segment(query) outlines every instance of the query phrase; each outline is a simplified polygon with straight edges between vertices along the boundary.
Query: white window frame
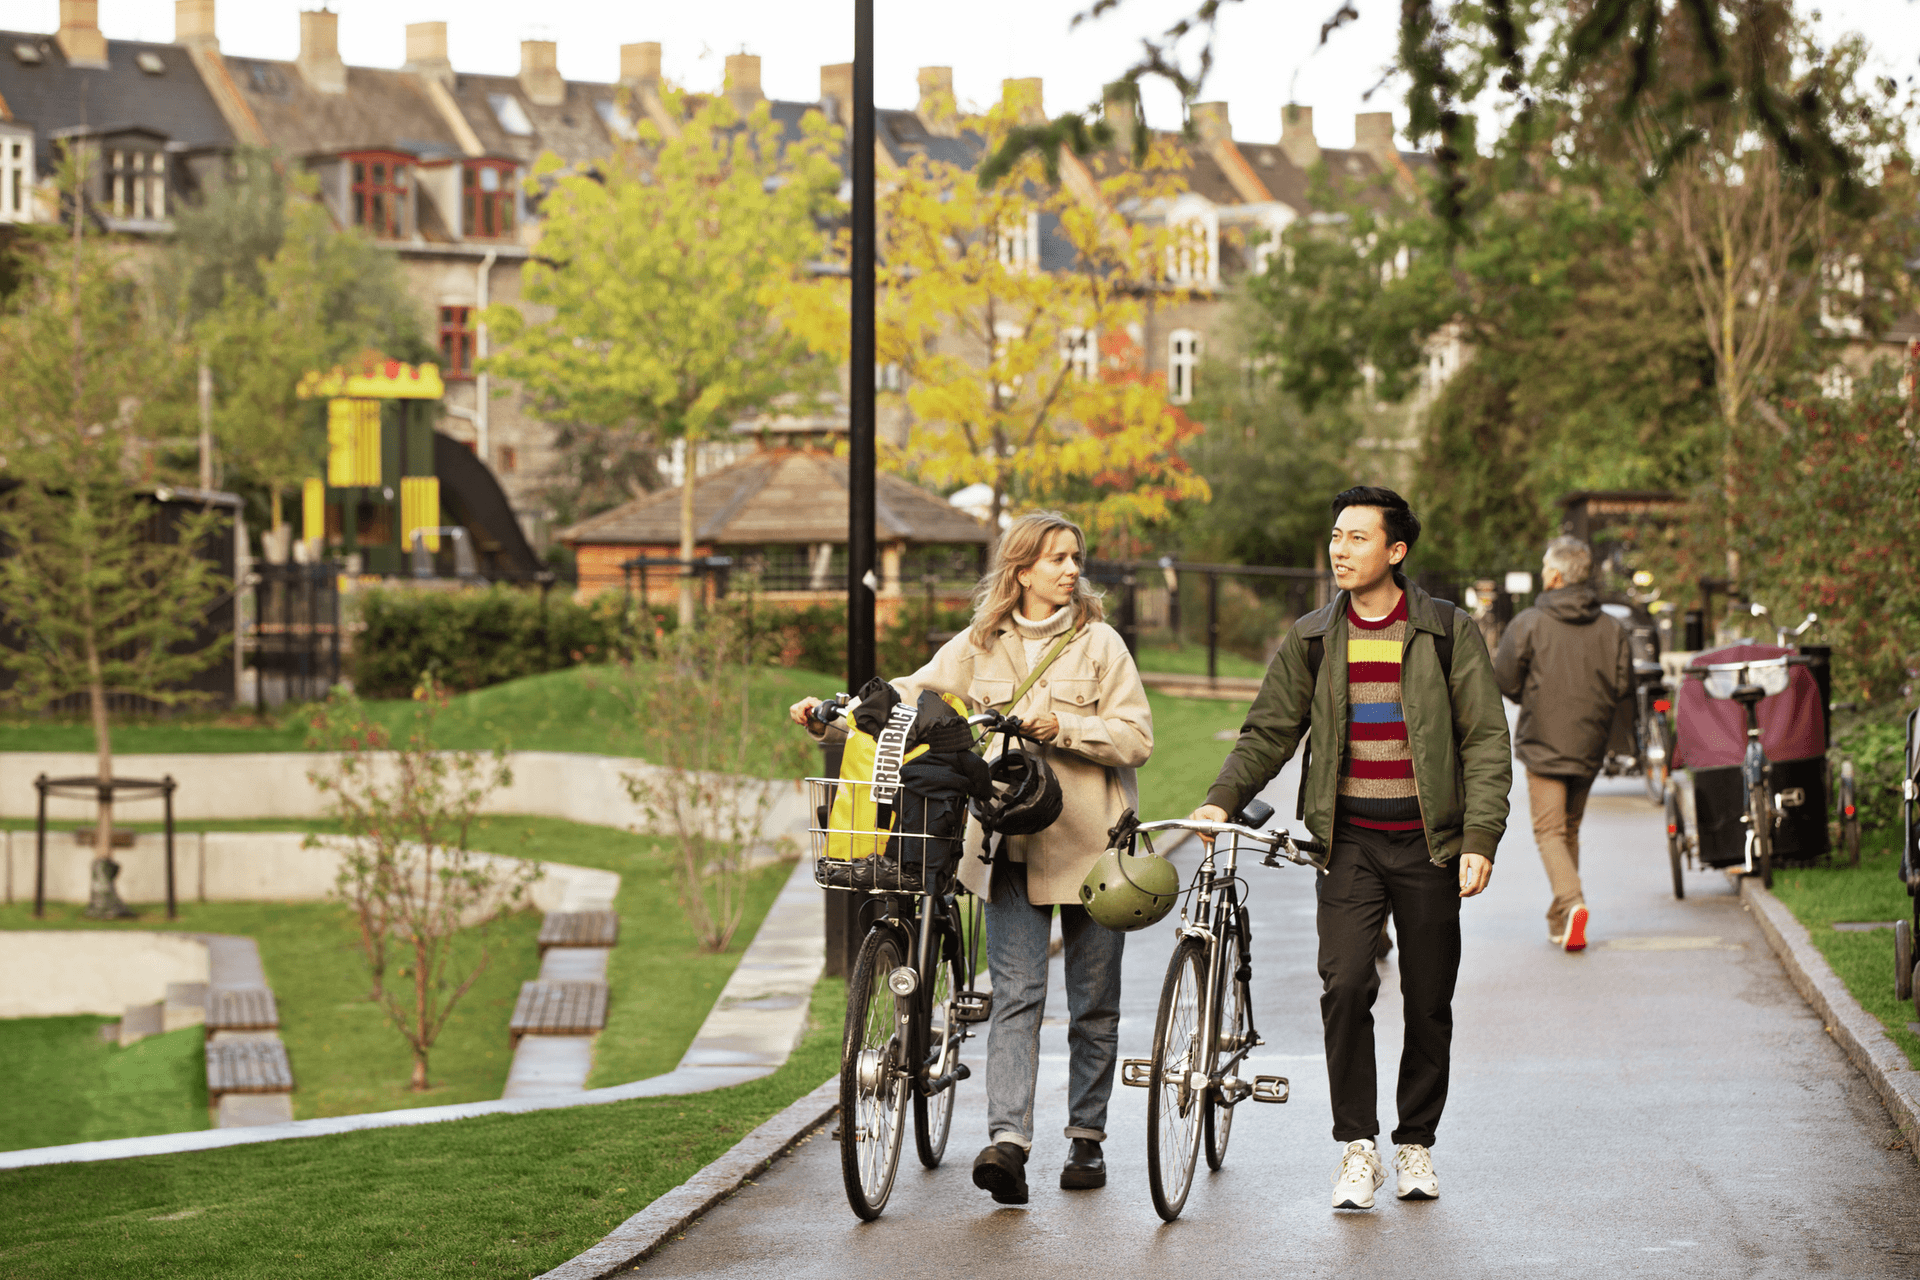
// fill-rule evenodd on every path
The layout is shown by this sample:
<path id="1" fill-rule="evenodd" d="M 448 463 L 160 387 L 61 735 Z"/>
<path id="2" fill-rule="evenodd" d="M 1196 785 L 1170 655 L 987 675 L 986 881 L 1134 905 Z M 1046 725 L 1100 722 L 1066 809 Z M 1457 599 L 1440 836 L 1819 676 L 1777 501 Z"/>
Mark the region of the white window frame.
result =
<path id="1" fill-rule="evenodd" d="M 994 341 L 992 359 L 996 364 L 1004 359 L 1010 344 L 1025 337 L 1025 326 L 1009 321 L 995 321 L 994 326 Z M 998 384 L 1001 401 L 1010 401 L 1017 396 L 1023 385 L 1023 378 L 1017 375 L 1011 381 Z"/>
<path id="2" fill-rule="evenodd" d="M 1859 255 L 1848 255 L 1844 258 L 1829 258 L 1822 263 L 1818 314 L 1820 325 L 1829 332 L 1859 337 L 1863 329 L 1858 309 L 1865 296 L 1864 270 Z"/>
<path id="3" fill-rule="evenodd" d="M 164 152 L 142 148 L 114 148 L 107 151 L 107 203 L 114 218 L 136 221 L 163 221 L 167 219 L 167 166 Z"/>
<path id="4" fill-rule="evenodd" d="M 33 197 L 35 156 L 33 135 L 29 132 L 0 131 L 0 223 L 24 223 L 34 221 Z"/>
<path id="5" fill-rule="evenodd" d="M 1202 196 L 1188 193 L 1176 199 L 1166 213 L 1166 223 L 1175 240 L 1166 249 L 1165 271 L 1170 282 L 1187 287 L 1216 287 L 1219 283 L 1219 220 L 1217 208 Z"/>
<path id="6" fill-rule="evenodd" d="M 1071 326 L 1063 329 L 1061 339 L 1061 360 L 1074 376 L 1082 380 L 1091 381 L 1097 375 L 1099 364 L 1098 330 Z"/>
<path id="7" fill-rule="evenodd" d="M 1843 362 L 1835 361 L 1822 374 L 1820 380 L 1820 389 L 1822 397 L 1826 399 L 1846 401 L 1853 398 L 1855 387 L 1855 379 L 1853 370 Z"/>
<path id="8" fill-rule="evenodd" d="M 1197 330 L 1177 327 L 1168 334 L 1167 386 L 1169 402 L 1177 405 L 1190 403 L 1193 398 L 1198 364 L 1200 359 L 1201 336 Z"/>
<path id="9" fill-rule="evenodd" d="M 1000 227 L 996 236 L 998 258 L 1002 266 L 1011 271 L 1030 273 L 1039 271 L 1040 262 L 1039 239 L 1039 214 L 1031 211 L 1026 217 L 1024 225 L 1014 224 Z"/>

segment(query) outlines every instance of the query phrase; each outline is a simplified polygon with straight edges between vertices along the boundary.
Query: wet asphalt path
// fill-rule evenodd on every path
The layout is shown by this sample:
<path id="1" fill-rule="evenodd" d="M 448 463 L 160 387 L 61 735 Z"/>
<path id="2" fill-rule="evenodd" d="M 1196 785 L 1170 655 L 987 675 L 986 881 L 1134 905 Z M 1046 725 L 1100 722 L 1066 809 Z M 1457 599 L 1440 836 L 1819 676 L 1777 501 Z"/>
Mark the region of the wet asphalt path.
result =
<path id="1" fill-rule="evenodd" d="M 1145 1090 L 1116 1088 L 1109 1123 L 1109 1185 L 1101 1191 L 1060 1192 L 1067 1050 L 1058 958 L 1045 1033 L 1029 1206 L 1000 1208 L 970 1184 L 969 1163 L 986 1138 L 980 1075 L 962 1085 L 945 1165 L 923 1171 L 908 1141 L 886 1216 L 862 1225 L 845 1206 L 836 1145 L 825 1130 L 639 1268 L 652 1276 L 802 1278 L 1113 1276 L 1216 1273 L 1452 1277 L 1571 1275 L 1913 1277 L 1920 1274 L 1920 1174 L 1871 1091 L 1823 1032 L 1720 873 L 1690 874 L 1686 901 L 1672 899 L 1658 814 L 1634 780 L 1601 781 L 1589 806 L 1584 842 L 1594 947 L 1570 957 L 1545 944 L 1547 884 L 1526 824 L 1523 779 L 1489 893 L 1466 904 L 1451 1097 L 1435 1149 L 1442 1198 L 1419 1205 L 1393 1200 L 1391 1179 L 1370 1214 L 1329 1210 L 1334 1158 L 1316 999 L 1311 871 L 1251 868 L 1257 1025 L 1267 1041 L 1252 1069 L 1291 1077 L 1290 1104 L 1240 1106 L 1224 1171 L 1199 1173 L 1182 1219 L 1163 1225 L 1149 1202 L 1145 1166 Z M 1122 1055 L 1146 1057 L 1173 929 L 1165 923 L 1128 940 Z M 1400 1032 L 1397 977 L 1387 974 L 1377 1011 L 1383 1131 L 1390 1131 Z M 1284 815 L 1294 806 L 1291 768 L 1267 794 Z M 984 1038 L 966 1046 L 977 1074 L 984 1060 Z M 1199 855 L 1195 844 L 1174 859 L 1188 872 Z"/>

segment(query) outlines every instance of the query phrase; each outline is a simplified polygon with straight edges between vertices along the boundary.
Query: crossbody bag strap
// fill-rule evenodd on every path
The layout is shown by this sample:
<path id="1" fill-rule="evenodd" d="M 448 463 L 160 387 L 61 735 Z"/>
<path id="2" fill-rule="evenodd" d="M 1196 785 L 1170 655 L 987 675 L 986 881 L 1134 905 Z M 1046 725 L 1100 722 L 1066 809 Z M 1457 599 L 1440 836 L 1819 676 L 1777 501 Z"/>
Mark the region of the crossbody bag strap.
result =
<path id="1" fill-rule="evenodd" d="M 1020 701 L 1078 634 L 1079 629 L 1075 626 L 1059 638 L 1030 672 L 1025 681 L 1018 686 L 1009 702 L 1001 710 L 1009 713 Z"/>

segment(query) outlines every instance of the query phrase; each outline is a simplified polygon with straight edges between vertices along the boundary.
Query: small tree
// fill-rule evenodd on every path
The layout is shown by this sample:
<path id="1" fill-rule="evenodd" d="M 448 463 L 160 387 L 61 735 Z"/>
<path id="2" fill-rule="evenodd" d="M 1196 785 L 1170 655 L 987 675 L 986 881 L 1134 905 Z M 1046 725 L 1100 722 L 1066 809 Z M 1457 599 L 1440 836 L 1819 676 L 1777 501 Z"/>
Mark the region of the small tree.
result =
<path id="1" fill-rule="evenodd" d="M 60 180 L 73 214 L 70 227 L 34 241 L 26 251 L 27 277 L 0 318 L 0 385 L 7 386 L 7 411 L 0 415 L 0 495 L 0 537 L 12 553 L 0 562 L 0 608 L 23 643 L 18 650 L 0 645 L 0 663 L 16 674 L 10 700 L 41 709 L 84 694 L 96 742 L 97 775 L 103 790 L 96 825 L 89 916 L 130 915 L 113 887 L 118 868 L 111 858 L 113 745 L 108 700 L 118 694 L 172 707 L 207 697 L 182 686 L 224 654 L 230 638 L 199 636 L 206 612 L 230 584 L 198 550 L 225 527 L 224 516 L 206 507 L 169 528 L 142 493 L 167 481 L 155 464 L 149 389 L 166 385 L 180 355 L 156 329 L 152 293 L 105 245 L 89 237 L 84 149 L 66 161 Z"/>
<path id="2" fill-rule="evenodd" d="M 752 855 L 785 781 L 771 781 L 759 775 L 770 771 L 777 780 L 800 777 L 812 748 L 783 718 L 776 721 L 755 710 L 751 699 L 753 670 L 744 631 L 731 617 L 712 615 L 703 629 L 685 636 L 676 662 L 623 662 L 615 671 L 613 688 L 643 727 L 659 767 L 622 776 L 630 795 L 656 828 L 665 828 L 677 846 L 675 877 L 684 911 L 705 949 L 724 952 L 743 918 Z"/>
<path id="3" fill-rule="evenodd" d="M 788 140 L 764 103 L 742 119 L 723 96 L 693 99 L 673 92 L 666 98 L 674 128 L 640 123 L 638 139 L 587 171 L 566 171 L 551 153 L 536 164 L 535 180 L 545 186 L 540 256 L 524 272 L 523 298 L 548 316 L 536 319 L 510 303 L 490 308 L 486 318 L 496 352 L 486 367 L 519 383 L 555 420 L 621 430 L 649 441 L 681 440 L 686 460 L 680 517 L 681 559 L 693 559 L 697 446 L 739 416 L 765 409 L 782 395 L 822 387 L 831 374 L 776 318 L 781 289 L 818 257 L 822 238 L 814 219 L 827 211 L 840 177 L 827 152 L 835 132 L 818 113 L 805 116 L 801 138 Z M 680 624 L 693 623 L 694 579 L 681 580 Z M 610 461 L 622 453 L 601 440 L 597 449 Z"/>
<path id="4" fill-rule="evenodd" d="M 429 1054 L 456 1006 L 490 963 L 490 927 L 520 907 L 541 870 L 535 863 L 507 864 L 472 853 L 466 847 L 473 824 L 490 793 L 512 782 L 504 753 L 442 752 L 432 747 L 434 726 L 446 703 L 446 693 L 428 676 L 413 694 L 419 706 L 405 741 L 398 746 L 351 695 L 335 695 L 314 718 L 313 741 L 339 753 L 334 767 L 310 772 L 312 784 L 332 797 L 330 809 L 348 837 L 335 892 L 354 912 L 361 952 L 373 982 L 369 998 L 378 1001 L 413 1053 L 412 1090 L 427 1090 Z M 403 961 L 396 986 L 388 971 L 395 958 Z M 455 944 L 464 936 L 478 948 L 469 954 Z"/>

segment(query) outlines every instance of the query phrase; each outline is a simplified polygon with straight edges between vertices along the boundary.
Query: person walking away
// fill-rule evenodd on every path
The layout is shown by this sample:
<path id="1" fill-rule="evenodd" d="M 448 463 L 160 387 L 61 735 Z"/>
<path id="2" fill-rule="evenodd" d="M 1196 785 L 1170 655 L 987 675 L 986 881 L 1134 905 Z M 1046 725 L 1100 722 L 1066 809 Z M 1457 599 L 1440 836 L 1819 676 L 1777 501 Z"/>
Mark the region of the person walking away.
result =
<path id="1" fill-rule="evenodd" d="M 894 685 L 906 699 L 924 690 L 961 695 L 972 705 L 1016 714 L 1042 745 L 1026 747 L 1041 755 L 1059 779 L 1063 813 L 1046 831 L 992 839 L 993 861 L 982 856 L 988 841 L 977 820 L 970 820 L 959 876 L 964 887 L 985 899 L 986 946 L 994 998 L 986 1070 L 989 1143 L 972 1166 L 974 1183 L 1005 1205 L 1029 1201 L 1025 1169 L 1034 1138 L 1034 1108 L 1052 916 L 1060 912 L 1069 1018 L 1068 1155 L 1059 1181 L 1063 1190 L 1092 1189 L 1107 1181 L 1102 1144 L 1116 1066 L 1124 934 L 1097 924 L 1079 903 L 1079 886 L 1107 845 L 1107 833 L 1137 801 L 1136 772 L 1154 748 L 1151 713 L 1143 684 L 1121 636 L 1105 622 L 1102 600 L 1084 576 L 1085 538 L 1079 527 L 1058 512 L 1035 511 L 1014 522 L 1002 536 L 989 571 L 975 589 L 972 626 L 945 644 L 925 667 Z M 1071 637 L 1019 700 L 1007 705 L 1063 637 Z M 803 726 L 817 699 L 807 699 L 790 710 Z"/>
<path id="2" fill-rule="evenodd" d="M 1334 497 L 1330 558 L 1338 591 L 1329 605 L 1302 618 L 1287 633 L 1267 672 L 1237 741 L 1194 819 L 1222 821 L 1258 795 L 1304 741 L 1307 749 L 1302 799 L 1306 827 L 1328 850 L 1316 881 L 1321 1002 L 1335 1141 L 1342 1144 L 1331 1203 L 1335 1209 L 1370 1209 L 1385 1177 L 1377 1151 L 1377 1094 L 1372 1009 L 1380 984 L 1374 950 L 1388 915 L 1394 923 L 1406 1027 L 1397 1087 L 1397 1196 L 1404 1200 L 1436 1199 L 1439 1188 L 1431 1153 L 1448 1090 L 1453 1023 L 1451 1005 L 1461 957 L 1460 902 L 1485 890 L 1506 823 L 1512 774 L 1507 724 L 1484 641 L 1469 616 L 1408 582 L 1401 568 L 1420 535 L 1420 522 L 1400 494 L 1371 486 L 1351 488 Z"/>
<path id="3" fill-rule="evenodd" d="M 1632 662 L 1628 629 L 1603 611 L 1598 594 L 1590 582 L 1592 558 L 1588 545 L 1575 537 L 1557 537 L 1548 544 L 1543 557 L 1542 592 L 1534 605 L 1515 616 L 1504 632 L 1493 663 L 1501 694 L 1519 705 L 1515 750 L 1525 768 L 1533 832 L 1554 894 L 1547 910 L 1549 942 L 1569 952 L 1585 949 L 1591 922 L 1579 872 L 1579 831 L 1589 791 L 1604 762 L 1617 706 L 1632 693 Z"/>

